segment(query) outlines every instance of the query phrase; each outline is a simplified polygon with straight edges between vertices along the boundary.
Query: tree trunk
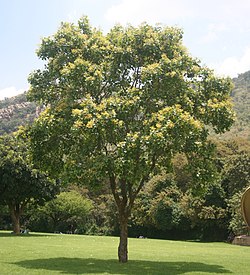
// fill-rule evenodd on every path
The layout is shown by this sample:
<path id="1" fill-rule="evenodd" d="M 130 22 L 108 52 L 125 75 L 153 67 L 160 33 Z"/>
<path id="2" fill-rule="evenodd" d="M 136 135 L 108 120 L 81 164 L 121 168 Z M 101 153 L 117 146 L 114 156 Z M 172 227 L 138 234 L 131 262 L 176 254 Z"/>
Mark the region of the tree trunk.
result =
<path id="1" fill-rule="evenodd" d="M 121 193 L 121 197 L 117 191 L 117 186 L 116 179 L 113 173 L 110 172 L 109 177 L 110 175 L 110 184 L 111 190 L 115 200 L 118 210 L 119 214 L 120 234 L 120 240 L 118 248 L 118 258 L 120 263 L 126 263 L 128 260 L 128 218 L 130 215 L 134 199 L 132 200 L 130 197 L 130 201 L 128 204 L 128 195 L 127 190 L 128 188 L 127 183 L 125 180 L 121 180 L 120 183 Z M 131 192 L 131 188 L 130 186 L 129 193 L 130 194 Z"/>
<path id="2" fill-rule="evenodd" d="M 10 211 L 11 217 L 13 224 L 13 230 L 15 234 L 20 234 L 20 221 L 21 211 L 18 206 L 14 207 L 16 206 L 9 205 L 9 209 Z"/>
<path id="3" fill-rule="evenodd" d="M 125 217 L 120 217 L 120 240 L 118 250 L 118 254 L 119 262 L 124 263 L 126 263 L 128 260 L 128 219 Z"/>

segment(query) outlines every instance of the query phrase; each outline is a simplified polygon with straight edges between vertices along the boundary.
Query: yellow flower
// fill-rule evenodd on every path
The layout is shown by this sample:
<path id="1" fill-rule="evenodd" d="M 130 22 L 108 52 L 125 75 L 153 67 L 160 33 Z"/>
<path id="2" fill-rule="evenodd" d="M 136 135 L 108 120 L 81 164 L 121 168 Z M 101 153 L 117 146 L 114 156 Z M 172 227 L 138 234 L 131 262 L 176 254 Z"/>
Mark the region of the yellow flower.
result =
<path id="1" fill-rule="evenodd" d="M 166 118 L 162 115 L 158 115 L 158 120 L 160 121 L 162 121 Z"/>
<path id="2" fill-rule="evenodd" d="M 119 126 L 123 126 L 124 124 L 125 123 L 121 120 L 119 120 L 118 124 Z"/>
<path id="3" fill-rule="evenodd" d="M 167 127 L 169 128 L 173 128 L 174 127 L 174 123 L 173 122 L 169 120 L 167 123 Z"/>
<path id="4" fill-rule="evenodd" d="M 201 121 L 195 120 L 193 120 L 192 123 L 195 128 L 200 129 L 202 126 L 200 122 Z"/>
<path id="5" fill-rule="evenodd" d="M 73 117 L 74 116 L 78 116 L 81 115 L 82 111 L 83 110 L 77 109 L 73 109 L 72 112 Z"/>
<path id="6" fill-rule="evenodd" d="M 138 139 L 139 135 L 137 132 L 135 133 L 134 133 L 133 137 L 135 140 Z"/>
<path id="7" fill-rule="evenodd" d="M 109 118 L 109 113 L 106 111 L 105 110 L 102 114 L 103 117 L 105 118 Z"/>
<path id="8" fill-rule="evenodd" d="M 199 107 L 199 110 L 201 114 L 205 114 L 205 108 L 201 107 L 200 109 Z"/>
<path id="9" fill-rule="evenodd" d="M 81 128 L 82 124 L 83 125 L 82 121 L 78 120 L 74 123 L 74 127 L 77 128 Z"/>
<path id="10" fill-rule="evenodd" d="M 89 113 L 84 116 L 86 120 L 87 119 L 91 119 L 93 117 L 92 114 Z"/>
<path id="11" fill-rule="evenodd" d="M 163 126 L 159 123 L 156 123 L 156 128 L 158 128 L 158 129 L 162 127 Z"/>
<path id="12" fill-rule="evenodd" d="M 89 128 L 93 128 L 94 124 L 94 120 L 90 120 L 87 124 L 86 127 Z"/>
<path id="13" fill-rule="evenodd" d="M 157 132 L 156 135 L 158 138 L 163 138 L 164 137 L 162 132 Z"/>

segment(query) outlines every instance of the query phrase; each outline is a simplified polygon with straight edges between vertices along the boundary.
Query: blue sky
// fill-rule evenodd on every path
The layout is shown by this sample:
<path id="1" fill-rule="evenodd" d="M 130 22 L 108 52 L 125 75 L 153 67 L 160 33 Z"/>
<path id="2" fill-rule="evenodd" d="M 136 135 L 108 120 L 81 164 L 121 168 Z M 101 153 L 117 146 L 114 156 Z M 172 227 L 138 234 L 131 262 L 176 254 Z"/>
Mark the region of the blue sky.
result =
<path id="1" fill-rule="evenodd" d="M 99 27 L 106 32 L 116 23 L 137 25 L 144 21 L 152 24 L 159 23 L 181 27 L 184 32 L 184 43 L 192 55 L 199 58 L 202 62 L 215 70 L 217 74 L 234 77 L 250 69 L 250 0 L 212 0 L 208 1 L 196 0 L 0 0 L 0 32 L 1 36 L 0 51 L 0 99 L 18 94 L 28 88 L 27 77 L 31 71 L 42 66 L 35 53 L 42 38 L 54 34 L 62 21 L 76 22 L 83 14 L 88 16 L 92 25 Z"/>

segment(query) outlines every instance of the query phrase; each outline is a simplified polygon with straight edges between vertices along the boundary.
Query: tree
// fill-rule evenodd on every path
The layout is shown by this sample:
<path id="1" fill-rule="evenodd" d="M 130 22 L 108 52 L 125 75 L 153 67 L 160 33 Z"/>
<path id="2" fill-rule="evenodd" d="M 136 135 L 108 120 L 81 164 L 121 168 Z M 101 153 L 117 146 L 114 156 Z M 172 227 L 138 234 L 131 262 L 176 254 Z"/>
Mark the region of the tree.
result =
<path id="1" fill-rule="evenodd" d="M 20 234 L 20 218 L 23 213 L 24 209 L 29 202 L 40 204 L 44 203 L 44 201 L 51 199 L 59 189 L 56 183 L 49 180 L 45 174 L 33 168 L 28 159 L 28 151 L 27 144 L 21 140 L 18 140 L 15 135 L 0 136 L 0 205 L 6 205 L 8 206 L 13 224 L 13 229 L 15 234 Z"/>
<path id="2" fill-rule="evenodd" d="M 229 198 L 233 196 L 236 193 L 245 189 L 249 186 L 250 182 L 250 169 L 249 171 L 250 163 L 250 154 L 246 152 L 243 151 L 238 153 L 238 155 L 236 155 L 230 158 L 227 164 L 224 169 L 223 174 L 223 186 Z"/>
<path id="3" fill-rule="evenodd" d="M 128 231 L 127 225 L 134 202 L 141 189 L 153 174 L 163 168 L 168 169 L 171 165 L 171 159 L 177 153 L 185 153 L 189 161 L 196 160 L 196 178 L 202 182 L 203 177 L 207 175 L 207 167 L 212 146 L 207 140 L 209 126 L 219 134 L 231 126 L 234 116 L 229 99 L 229 95 L 232 85 L 230 80 L 214 76 L 213 71 L 201 66 L 199 61 L 191 57 L 182 43 L 182 31 L 176 28 L 143 24 L 138 27 L 123 27 L 119 25 L 113 27 L 106 35 L 91 26 L 86 17 L 79 20 L 78 25 L 63 23 L 57 33 L 50 37 L 44 38 L 38 51 L 38 55 L 46 64 L 43 70 L 37 70 L 30 75 L 29 80 L 30 85 L 29 98 L 45 105 L 46 109 L 30 130 L 30 136 L 35 163 L 53 175 L 81 183 L 89 182 L 97 185 L 107 179 L 119 212 L 120 236 L 118 255 L 120 262 L 128 262 L 127 244 Z"/>
<path id="4" fill-rule="evenodd" d="M 152 237 L 155 232 L 164 232 L 172 230 L 176 230 L 175 231 L 184 229 L 183 223 L 182 206 L 180 202 L 184 194 L 178 187 L 175 181 L 175 174 L 163 174 L 161 175 L 157 175 L 147 182 L 144 187 L 141 193 L 137 197 L 132 214 L 132 225 L 138 226 L 140 228 L 145 230 L 143 235 Z"/>
<path id="5" fill-rule="evenodd" d="M 73 232 L 81 226 L 83 226 L 87 223 L 87 219 L 93 207 L 92 203 L 89 199 L 85 198 L 80 194 L 73 190 L 66 192 L 62 192 L 54 199 L 49 201 L 43 206 L 39 207 L 38 211 L 34 215 L 36 220 L 41 217 L 45 219 L 48 223 L 52 225 L 52 230 L 55 231 Z"/>

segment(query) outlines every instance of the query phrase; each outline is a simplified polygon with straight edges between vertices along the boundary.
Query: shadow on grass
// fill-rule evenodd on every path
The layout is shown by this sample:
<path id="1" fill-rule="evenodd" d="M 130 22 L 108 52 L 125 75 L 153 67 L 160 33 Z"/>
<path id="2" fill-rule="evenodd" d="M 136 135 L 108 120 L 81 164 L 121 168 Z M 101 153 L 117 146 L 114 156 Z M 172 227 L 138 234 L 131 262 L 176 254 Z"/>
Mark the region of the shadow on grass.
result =
<path id="1" fill-rule="evenodd" d="M 227 270 L 222 266 L 218 265 L 213 265 L 197 262 L 183 262 L 179 261 L 173 262 L 162 262 L 150 261 L 130 260 L 127 264 L 122 264 L 115 260 L 87 259 L 75 258 L 52 258 L 48 259 L 44 259 L 28 260 L 12 263 L 26 269 L 40 270 L 38 269 L 48 270 L 48 274 L 53 271 L 59 272 L 62 274 L 96 274 L 100 273 L 111 274 L 144 274 L 172 274 L 170 275 L 184 274 L 188 272 L 221 273 L 232 273 L 231 271 Z"/>
<path id="2" fill-rule="evenodd" d="M 0 238 L 3 237 L 45 237 L 50 236 L 48 237 L 57 236 L 52 234 L 49 235 L 45 234 L 41 234 L 37 233 L 35 234 L 31 233 L 27 234 L 18 234 L 18 235 L 13 233 L 7 232 L 0 232 Z"/>

